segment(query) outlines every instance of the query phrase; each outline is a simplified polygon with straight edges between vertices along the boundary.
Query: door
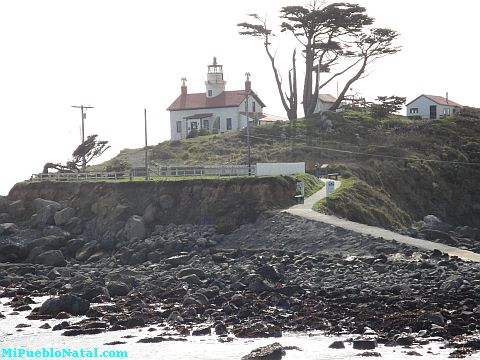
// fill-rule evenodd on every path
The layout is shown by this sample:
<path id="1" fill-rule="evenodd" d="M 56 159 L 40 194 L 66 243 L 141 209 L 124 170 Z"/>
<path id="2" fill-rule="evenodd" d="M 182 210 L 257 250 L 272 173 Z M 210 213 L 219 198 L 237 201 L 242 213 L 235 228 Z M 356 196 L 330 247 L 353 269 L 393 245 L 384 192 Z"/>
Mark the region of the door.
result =
<path id="1" fill-rule="evenodd" d="M 430 119 L 437 119 L 437 106 L 435 105 L 431 105 L 430 108 Z"/>

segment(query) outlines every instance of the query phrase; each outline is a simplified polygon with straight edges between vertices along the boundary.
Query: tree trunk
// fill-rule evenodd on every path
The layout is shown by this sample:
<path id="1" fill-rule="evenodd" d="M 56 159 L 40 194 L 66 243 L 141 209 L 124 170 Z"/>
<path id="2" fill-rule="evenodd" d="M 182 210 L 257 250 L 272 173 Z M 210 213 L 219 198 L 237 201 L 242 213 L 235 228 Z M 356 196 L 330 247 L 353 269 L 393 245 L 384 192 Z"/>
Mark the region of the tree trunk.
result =
<path id="1" fill-rule="evenodd" d="M 352 84 L 359 79 L 364 72 L 368 61 L 368 56 L 365 56 L 361 67 L 354 77 L 352 77 L 346 84 L 335 102 L 330 108 L 329 110 L 334 111 L 338 109 L 346 93 Z"/>

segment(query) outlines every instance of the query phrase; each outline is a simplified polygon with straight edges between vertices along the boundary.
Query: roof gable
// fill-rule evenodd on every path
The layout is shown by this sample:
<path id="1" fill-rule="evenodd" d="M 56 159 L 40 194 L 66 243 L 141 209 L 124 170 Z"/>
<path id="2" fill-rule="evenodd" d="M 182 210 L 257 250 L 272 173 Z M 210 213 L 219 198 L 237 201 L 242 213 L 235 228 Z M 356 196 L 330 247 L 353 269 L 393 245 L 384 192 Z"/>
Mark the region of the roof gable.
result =
<path id="1" fill-rule="evenodd" d="M 236 90 L 232 91 L 225 91 L 215 97 L 207 97 L 205 92 L 181 95 L 166 109 L 172 111 L 192 109 L 209 109 L 213 108 L 236 107 L 240 105 L 245 100 L 245 90 Z M 254 97 L 261 107 L 265 107 L 265 105 L 257 95 L 253 91 L 250 95 Z"/>
<path id="2" fill-rule="evenodd" d="M 433 102 L 437 103 L 439 105 L 449 106 L 458 107 L 463 107 L 463 106 L 449 99 L 449 100 L 441 96 L 431 95 L 422 94 L 407 104 L 405 105 L 408 106 L 423 96 L 424 97 L 425 97 Z"/>
<path id="3" fill-rule="evenodd" d="M 333 103 L 337 100 L 333 95 L 329 94 L 319 94 L 318 99 L 319 97 L 319 100 L 325 103 Z"/>

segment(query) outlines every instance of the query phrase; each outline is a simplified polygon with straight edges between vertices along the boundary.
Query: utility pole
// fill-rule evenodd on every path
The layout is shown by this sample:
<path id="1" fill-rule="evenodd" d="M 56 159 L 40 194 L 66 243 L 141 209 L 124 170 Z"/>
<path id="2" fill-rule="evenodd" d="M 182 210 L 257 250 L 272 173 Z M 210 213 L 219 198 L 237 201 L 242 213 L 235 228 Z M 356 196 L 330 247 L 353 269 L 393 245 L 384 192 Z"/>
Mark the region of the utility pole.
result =
<path id="1" fill-rule="evenodd" d="M 95 107 L 79 105 L 81 106 L 71 106 L 74 108 L 80 108 L 81 110 L 81 121 L 82 145 L 85 141 L 84 122 L 84 121 L 86 117 L 86 113 L 84 110 L 88 109 L 92 109 Z M 86 160 L 84 155 L 82 158 L 82 172 L 85 172 L 86 170 Z"/>
<path id="2" fill-rule="evenodd" d="M 146 170 L 145 180 L 148 180 L 149 178 L 148 165 L 148 157 L 147 138 L 147 124 L 146 107 L 144 110 L 145 132 L 145 172 Z"/>
<path id="3" fill-rule="evenodd" d="M 248 98 L 250 90 L 248 89 L 249 90 L 246 89 L 245 109 L 245 113 L 247 121 L 247 125 L 246 129 L 247 137 L 248 157 L 248 176 L 251 176 L 251 156 L 250 135 L 249 126 L 248 105 Z M 246 72 L 245 74 L 247 78 L 247 81 L 249 81 L 249 77 L 251 76 L 249 72 Z"/>

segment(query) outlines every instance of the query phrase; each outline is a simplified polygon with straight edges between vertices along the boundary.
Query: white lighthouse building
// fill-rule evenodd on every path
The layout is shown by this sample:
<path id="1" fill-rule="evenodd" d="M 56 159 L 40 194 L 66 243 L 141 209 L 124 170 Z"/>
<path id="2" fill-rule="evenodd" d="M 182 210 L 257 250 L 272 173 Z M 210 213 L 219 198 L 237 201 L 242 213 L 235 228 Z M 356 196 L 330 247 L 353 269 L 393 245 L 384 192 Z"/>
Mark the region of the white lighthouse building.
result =
<path id="1" fill-rule="evenodd" d="M 221 133 L 229 131 L 239 130 L 247 126 L 247 118 L 251 125 L 258 124 L 263 115 L 263 109 L 265 105 L 252 89 L 248 72 L 244 89 L 227 91 L 225 89 L 226 83 L 223 72 L 223 66 L 218 64 L 214 56 L 212 65 L 208 65 L 207 78 L 205 82 L 205 92 L 188 94 L 187 90 L 186 79 L 182 77 L 181 93 L 167 109 L 170 111 L 171 140 L 183 139 L 201 129 L 209 133 Z M 246 111 L 246 101 L 248 101 L 248 110 Z"/>

